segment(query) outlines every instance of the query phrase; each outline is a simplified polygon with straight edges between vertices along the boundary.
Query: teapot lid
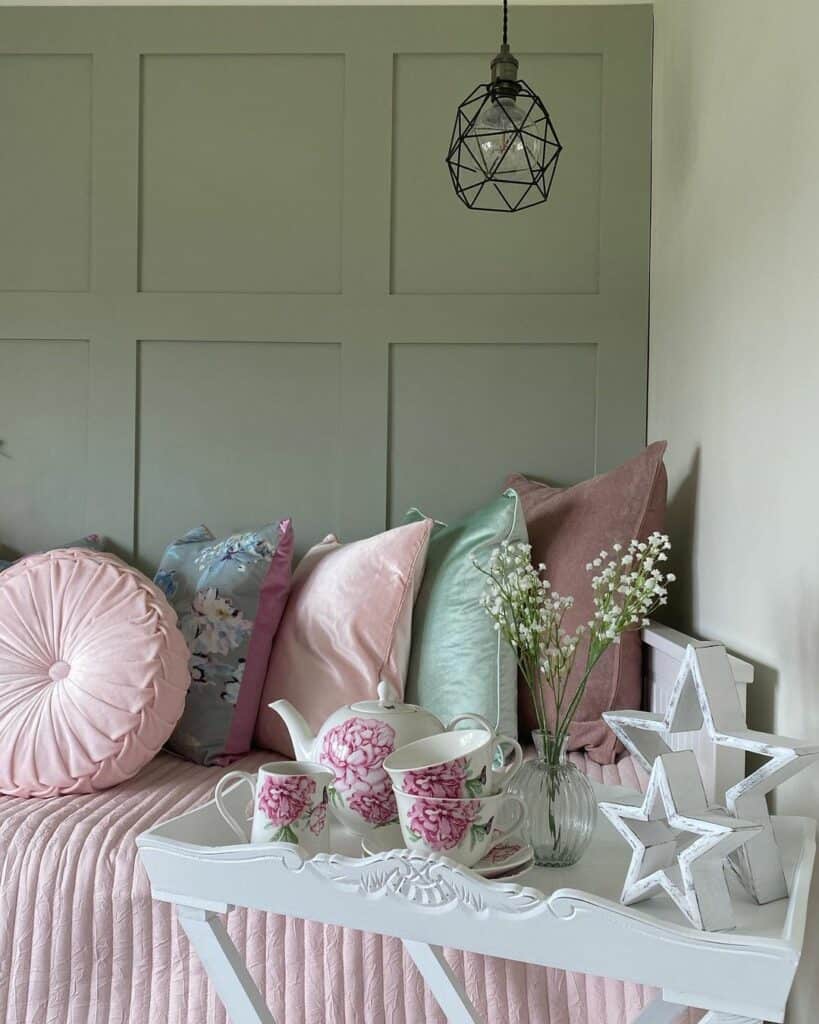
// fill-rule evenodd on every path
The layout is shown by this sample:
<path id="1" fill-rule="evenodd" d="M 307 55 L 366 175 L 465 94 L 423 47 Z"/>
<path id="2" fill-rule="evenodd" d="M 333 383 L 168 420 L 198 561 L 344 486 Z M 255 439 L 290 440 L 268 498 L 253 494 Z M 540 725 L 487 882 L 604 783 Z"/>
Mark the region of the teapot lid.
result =
<path id="1" fill-rule="evenodd" d="M 397 714 L 416 713 L 420 710 L 416 705 L 406 704 L 400 701 L 396 692 L 389 682 L 381 680 L 377 687 L 378 699 L 363 700 L 352 704 L 350 709 L 357 713 L 382 714 Z"/>

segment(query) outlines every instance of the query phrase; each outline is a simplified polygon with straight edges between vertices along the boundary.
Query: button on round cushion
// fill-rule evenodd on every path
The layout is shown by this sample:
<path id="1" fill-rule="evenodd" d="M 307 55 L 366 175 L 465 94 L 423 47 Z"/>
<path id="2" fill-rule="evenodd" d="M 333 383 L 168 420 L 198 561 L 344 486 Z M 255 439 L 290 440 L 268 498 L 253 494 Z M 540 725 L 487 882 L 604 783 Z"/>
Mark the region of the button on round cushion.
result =
<path id="1" fill-rule="evenodd" d="M 182 713 L 189 683 L 187 646 L 176 624 L 176 615 L 159 589 L 140 573 L 111 555 L 76 549 L 64 549 L 28 556 L 0 575 L 0 794 L 30 797 L 92 792 L 110 787 L 135 775 L 164 744 Z"/>

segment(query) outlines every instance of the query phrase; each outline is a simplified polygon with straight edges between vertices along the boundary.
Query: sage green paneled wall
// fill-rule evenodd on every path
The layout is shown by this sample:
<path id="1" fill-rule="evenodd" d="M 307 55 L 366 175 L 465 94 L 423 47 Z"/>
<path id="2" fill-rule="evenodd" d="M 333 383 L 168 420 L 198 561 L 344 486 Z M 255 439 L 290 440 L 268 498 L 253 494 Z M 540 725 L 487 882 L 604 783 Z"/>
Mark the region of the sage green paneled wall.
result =
<path id="1" fill-rule="evenodd" d="M 494 8 L 400 6 L 381 8 L 0 8 L 0 546 L 16 554 L 97 528 L 149 566 L 172 536 L 202 520 L 222 532 L 292 513 L 301 549 L 331 529 L 353 539 L 398 521 L 411 503 L 448 518 L 491 496 L 511 469 L 567 482 L 613 466 L 644 443 L 647 324 L 651 13 L 646 7 L 520 7 L 514 13 L 512 42 L 526 76 L 549 105 L 565 148 L 549 204 L 514 216 L 468 212 L 453 195 L 443 161 L 456 105 L 485 74 L 499 28 Z"/>

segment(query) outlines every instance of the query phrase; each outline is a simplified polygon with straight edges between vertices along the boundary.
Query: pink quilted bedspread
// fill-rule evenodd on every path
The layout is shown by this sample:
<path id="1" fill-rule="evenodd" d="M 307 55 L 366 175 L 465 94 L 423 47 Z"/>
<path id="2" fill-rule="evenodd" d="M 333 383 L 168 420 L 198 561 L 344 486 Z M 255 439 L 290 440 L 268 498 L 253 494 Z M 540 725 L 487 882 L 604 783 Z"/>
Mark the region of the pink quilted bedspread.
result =
<path id="1" fill-rule="evenodd" d="M 10 1024 L 224 1024 L 225 1014 L 168 905 L 152 901 L 145 872 L 136 861 L 135 837 L 147 827 L 207 800 L 222 769 L 205 768 L 162 753 L 135 778 L 111 791 L 43 800 L 0 797 L 0 1020 Z M 444 1019 L 398 940 L 238 909 L 229 916 L 229 931 L 280 1024 L 436 1024 Z M 448 956 L 478 1009 L 494 1024 L 630 1024 L 651 993 L 643 987 L 453 951 Z M 600 781 L 636 786 L 639 781 L 629 758 L 605 768 L 577 761 Z M 238 766 L 252 769 L 271 755 L 253 754 Z"/>

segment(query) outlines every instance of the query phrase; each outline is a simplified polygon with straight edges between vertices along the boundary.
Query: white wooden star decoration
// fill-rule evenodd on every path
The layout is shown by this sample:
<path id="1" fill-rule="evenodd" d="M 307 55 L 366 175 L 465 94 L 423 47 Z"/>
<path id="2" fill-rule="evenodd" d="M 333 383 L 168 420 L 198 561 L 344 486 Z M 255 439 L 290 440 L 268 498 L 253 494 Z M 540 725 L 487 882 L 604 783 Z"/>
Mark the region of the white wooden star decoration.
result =
<path id="1" fill-rule="evenodd" d="M 721 796 L 729 813 L 736 817 L 754 821 L 762 826 L 761 832 L 733 854 L 730 860 L 750 894 L 760 904 L 787 897 L 787 885 L 765 797 L 773 788 L 819 759 L 819 744 L 748 730 L 726 651 L 723 645 L 703 643 L 687 647 L 665 714 L 631 711 L 605 712 L 604 718 L 621 741 L 647 771 L 651 771 L 655 758 L 671 751 L 668 740 L 671 734 L 696 731 L 704 727 L 709 737 L 715 744 L 766 756 L 769 760 L 749 776 L 729 788 Z"/>
<path id="2" fill-rule="evenodd" d="M 696 757 L 691 750 L 664 753 L 655 760 L 642 806 L 600 802 L 600 810 L 632 847 L 632 855 L 621 896 L 622 903 L 630 904 L 646 899 L 659 890 L 664 890 L 694 926 L 708 931 L 728 929 L 734 927 L 734 917 L 724 872 L 726 856 L 747 842 L 761 831 L 762 826 L 730 816 L 720 809 L 709 809 Z"/>

